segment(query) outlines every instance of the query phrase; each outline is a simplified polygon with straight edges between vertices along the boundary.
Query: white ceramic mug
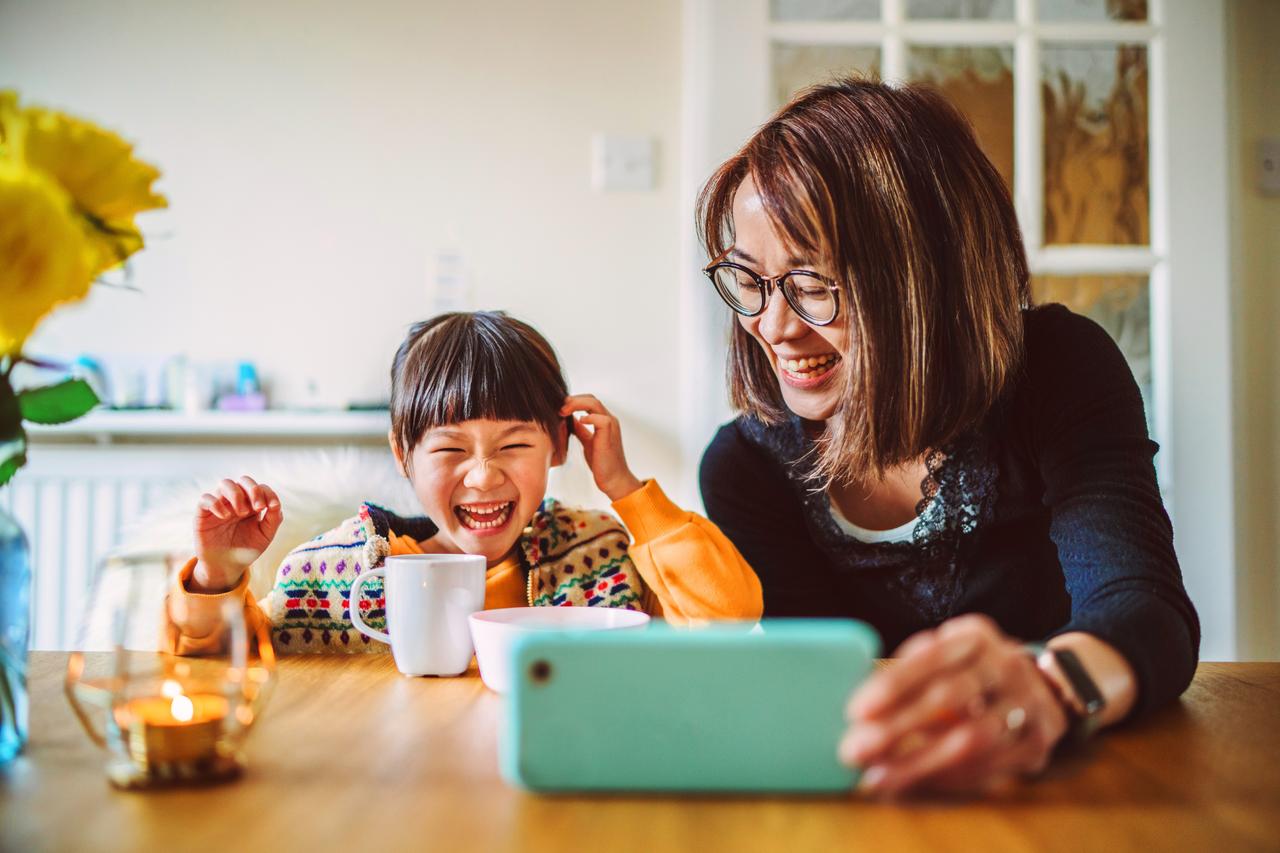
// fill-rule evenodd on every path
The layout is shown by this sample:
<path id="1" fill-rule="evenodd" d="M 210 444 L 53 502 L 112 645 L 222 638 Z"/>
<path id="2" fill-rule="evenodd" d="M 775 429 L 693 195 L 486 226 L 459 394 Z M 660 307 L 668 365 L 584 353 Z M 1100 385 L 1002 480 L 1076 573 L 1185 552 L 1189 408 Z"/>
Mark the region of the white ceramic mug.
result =
<path id="1" fill-rule="evenodd" d="M 383 566 L 358 575 L 351 586 L 349 614 L 354 626 L 367 636 L 390 645 L 397 668 L 406 675 L 459 675 L 468 668 L 473 652 L 467 617 L 483 609 L 486 577 L 486 560 L 482 555 L 427 554 L 388 556 Z M 359 592 L 367 581 L 379 576 L 384 578 L 388 633 L 373 630 L 360 618 Z"/>

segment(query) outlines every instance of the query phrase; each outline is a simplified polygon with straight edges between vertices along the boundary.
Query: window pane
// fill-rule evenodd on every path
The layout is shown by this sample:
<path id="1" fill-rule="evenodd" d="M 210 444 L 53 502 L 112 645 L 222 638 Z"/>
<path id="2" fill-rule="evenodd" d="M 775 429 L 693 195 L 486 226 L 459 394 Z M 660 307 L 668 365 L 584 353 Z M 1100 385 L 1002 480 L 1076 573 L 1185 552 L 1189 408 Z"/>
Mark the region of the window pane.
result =
<path id="1" fill-rule="evenodd" d="M 1039 18 L 1043 21 L 1145 21 L 1148 15 L 1147 0 L 1039 0 Z"/>
<path id="2" fill-rule="evenodd" d="M 1013 51 L 1011 47 L 913 46 L 908 47 L 908 75 L 912 81 L 926 82 L 940 89 L 971 121 L 984 151 L 999 171 L 1008 186 L 1012 187 L 1014 134 L 1013 129 L 1013 80 L 1012 71 Z"/>
<path id="3" fill-rule="evenodd" d="M 775 108 L 785 103 L 799 90 L 812 84 L 828 82 L 837 77 L 853 74 L 861 76 L 878 77 L 880 72 L 880 48 L 872 46 L 782 43 L 774 42 L 771 47 L 773 102 Z"/>
<path id="4" fill-rule="evenodd" d="M 1041 46 L 1044 147 L 1044 243 L 1049 244 L 1111 244 L 1144 245 L 1149 242 L 1148 131 L 1148 71 L 1145 45 L 1076 45 L 1048 44 Z"/>
<path id="5" fill-rule="evenodd" d="M 1116 341 L 1128 362 L 1143 396 L 1149 431 L 1153 429 L 1149 283 L 1146 276 L 1135 275 L 1097 276 L 1033 276 L 1031 282 L 1034 301 L 1038 304 L 1056 302 L 1099 323 Z"/>
<path id="6" fill-rule="evenodd" d="M 881 17 L 880 0 L 770 0 L 770 18 L 777 21 L 812 20 L 877 20 Z"/>
<path id="7" fill-rule="evenodd" d="M 1013 0 L 907 0 L 906 7 L 907 18 L 924 19 L 1009 20 L 1013 15 Z"/>

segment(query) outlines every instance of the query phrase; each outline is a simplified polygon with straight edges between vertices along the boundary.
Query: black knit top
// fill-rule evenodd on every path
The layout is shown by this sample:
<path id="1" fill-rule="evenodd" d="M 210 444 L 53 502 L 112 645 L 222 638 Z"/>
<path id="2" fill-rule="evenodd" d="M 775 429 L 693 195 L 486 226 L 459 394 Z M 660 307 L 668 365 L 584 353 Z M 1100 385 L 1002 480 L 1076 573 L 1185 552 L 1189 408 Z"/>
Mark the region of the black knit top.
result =
<path id="1" fill-rule="evenodd" d="M 699 476 L 708 515 L 740 549 L 762 581 L 766 616 L 842 616 L 863 619 L 879 630 L 889 651 L 914 632 L 967 612 L 986 613 L 1011 635 L 1030 641 L 1069 631 L 1086 631 L 1109 643 L 1127 658 L 1139 678 L 1135 716 L 1173 700 L 1190 683 L 1198 657 L 1199 623 L 1184 588 L 1153 466 L 1157 445 L 1149 439 L 1141 395 L 1120 350 L 1102 328 L 1056 304 L 1024 311 L 1026 355 L 1021 378 L 982 429 L 930 454 L 921 514 L 911 541 L 867 544 L 842 531 L 831 515 L 829 496 L 806 481 L 806 455 L 813 447 L 798 418 L 769 428 L 746 416 L 722 426 L 705 452 Z"/>

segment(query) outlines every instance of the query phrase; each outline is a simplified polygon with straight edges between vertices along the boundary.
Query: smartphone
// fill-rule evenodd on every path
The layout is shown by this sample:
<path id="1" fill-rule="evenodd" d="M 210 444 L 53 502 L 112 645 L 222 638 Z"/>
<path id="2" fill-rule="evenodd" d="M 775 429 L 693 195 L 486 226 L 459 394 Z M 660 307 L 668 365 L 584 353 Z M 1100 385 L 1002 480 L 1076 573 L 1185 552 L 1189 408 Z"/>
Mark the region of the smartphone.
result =
<path id="1" fill-rule="evenodd" d="M 794 793 L 844 792 L 856 782 L 856 772 L 837 761 L 837 746 L 846 728 L 844 710 L 851 692 L 869 675 L 881 643 L 871 627 L 853 620 L 767 620 L 757 625 L 715 624 L 704 628 L 678 629 L 656 624 L 642 631 L 532 632 L 513 646 L 513 683 L 507 698 L 499 751 L 502 774 L 511 783 L 533 791 L 674 791 Z"/>

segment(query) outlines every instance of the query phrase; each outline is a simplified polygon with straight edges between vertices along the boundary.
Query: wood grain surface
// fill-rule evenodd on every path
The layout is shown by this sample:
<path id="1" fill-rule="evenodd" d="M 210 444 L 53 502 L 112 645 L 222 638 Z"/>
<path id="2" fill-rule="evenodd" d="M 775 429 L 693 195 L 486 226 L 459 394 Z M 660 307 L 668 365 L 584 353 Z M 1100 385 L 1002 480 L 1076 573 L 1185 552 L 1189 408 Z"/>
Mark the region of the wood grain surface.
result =
<path id="1" fill-rule="evenodd" d="M 412 679 L 398 675 L 388 655 L 292 657 L 281 660 L 275 693 L 248 745 L 250 768 L 241 780 L 221 787 L 140 793 L 115 791 L 105 782 L 101 755 L 82 732 L 61 692 L 64 654 L 32 654 L 31 742 L 25 755 L 0 771 L 0 850 L 401 850 L 778 850 L 1280 850 L 1280 663 L 1203 664 L 1181 703 L 1138 725 L 1105 733 L 1082 754 L 1061 758 L 1045 776 L 998 800 L 873 803 L 850 796 L 827 798 L 680 796 L 537 796 L 506 786 L 498 776 L 495 740 L 502 700 L 484 689 L 474 670 L 459 679 Z M 589 708 L 576 730 L 590 733 Z"/>

